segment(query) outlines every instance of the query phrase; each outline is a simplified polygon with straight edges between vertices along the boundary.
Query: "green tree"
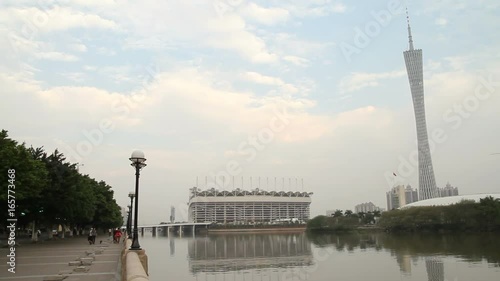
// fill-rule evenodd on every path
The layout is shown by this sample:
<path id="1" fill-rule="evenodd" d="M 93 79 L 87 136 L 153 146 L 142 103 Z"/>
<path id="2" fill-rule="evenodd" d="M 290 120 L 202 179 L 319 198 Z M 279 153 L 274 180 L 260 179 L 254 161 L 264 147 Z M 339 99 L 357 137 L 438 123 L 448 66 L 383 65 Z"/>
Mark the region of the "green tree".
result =
<path id="1" fill-rule="evenodd" d="M 334 211 L 333 217 L 337 218 L 335 217 L 342 217 L 343 215 L 343 211 L 338 209 Z"/>
<path id="2" fill-rule="evenodd" d="M 87 175 L 80 174 L 76 164 L 67 162 L 63 154 L 56 150 L 49 155 L 42 148 L 26 148 L 25 144 L 20 144 L 8 137 L 7 131 L 3 130 L 0 133 L 0 167 L 4 172 L 0 173 L 0 186 L 1 190 L 0 199 L 1 204 L 7 205 L 8 170 L 15 170 L 15 178 L 10 181 L 15 184 L 16 208 L 18 215 L 18 225 L 22 228 L 31 223 L 33 230 L 41 224 L 48 226 L 50 231 L 52 227 L 57 225 L 82 227 L 92 225 L 103 228 L 108 228 L 121 226 L 123 221 L 120 208 L 113 197 L 114 193 L 111 186 L 102 181 L 97 181 Z M 0 218 L 4 218 L 0 224 L 5 224 L 7 212 L 0 212 Z"/>
<path id="3" fill-rule="evenodd" d="M 315 229 L 320 229 L 326 226 L 327 226 L 327 217 L 322 215 L 318 215 L 320 216 L 317 216 L 307 222 L 307 228 L 310 229 L 314 230 Z"/>
<path id="4" fill-rule="evenodd" d="M 42 208 L 42 197 L 47 185 L 47 172 L 43 164 L 33 158 L 30 150 L 26 148 L 24 144 L 19 144 L 8 137 L 8 132 L 3 129 L 0 133 L 0 165 L 2 172 L 0 175 L 1 187 L 0 201 L 3 206 L 7 206 L 8 192 L 8 185 L 11 184 L 11 195 L 15 196 L 16 208 L 16 213 L 18 220 L 18 226 L 25 227 L 26 225 L 39 219 Z M 7 212 L 1 212 L 3 224 L 6 220 Z M 11 174 L 13 178 L 8 179 L 8 169 L 16 172 Z"/>

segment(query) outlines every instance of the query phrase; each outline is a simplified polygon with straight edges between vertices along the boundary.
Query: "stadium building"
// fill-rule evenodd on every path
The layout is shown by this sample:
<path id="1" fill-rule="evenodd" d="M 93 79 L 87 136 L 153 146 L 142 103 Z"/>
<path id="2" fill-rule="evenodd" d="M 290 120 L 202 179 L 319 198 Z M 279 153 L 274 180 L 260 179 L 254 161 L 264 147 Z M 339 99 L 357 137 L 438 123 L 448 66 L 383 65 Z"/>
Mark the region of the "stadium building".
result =
<path id="1" fill-rule="evenodd" d="M 221 191 L 214 188 L 206 190 L 199 190 L 196 186 L 190 189 L 188 213 L 190 222 L 207 222 L 239 224 L 248 224 L 258 222 L 304 222 L 309 219 L 311 199 L 312 192 L 274 191 L 265 191 L 257 188 L 251 191 L 243 190 L 238 188 L 232 191 Z"/>

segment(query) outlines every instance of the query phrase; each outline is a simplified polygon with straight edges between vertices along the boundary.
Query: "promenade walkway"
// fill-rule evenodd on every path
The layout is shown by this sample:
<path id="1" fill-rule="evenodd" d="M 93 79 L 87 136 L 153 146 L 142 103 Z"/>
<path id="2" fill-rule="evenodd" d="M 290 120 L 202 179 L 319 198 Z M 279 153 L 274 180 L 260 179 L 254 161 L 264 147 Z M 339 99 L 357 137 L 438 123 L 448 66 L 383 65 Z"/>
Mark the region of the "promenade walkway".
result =
<path id="1" fill-rule="evenodd" d="M 120 257 L 123 244 L 113 244 L 111 240 L 106 237 L 98 236 L 95 245 L 89 245 L 87 241 L 86 237 L 77 237 L 45 241 L 34 243 L 26 241 L 16 248 L 16 264 L 15 273 L 8 272 L 7 258 L 8 248 L 1 248 L 0 265 L 0 281 L 6 280 L 19 281 L 54 280 L 77 281 L 121 281 L 121 270 Z"/>

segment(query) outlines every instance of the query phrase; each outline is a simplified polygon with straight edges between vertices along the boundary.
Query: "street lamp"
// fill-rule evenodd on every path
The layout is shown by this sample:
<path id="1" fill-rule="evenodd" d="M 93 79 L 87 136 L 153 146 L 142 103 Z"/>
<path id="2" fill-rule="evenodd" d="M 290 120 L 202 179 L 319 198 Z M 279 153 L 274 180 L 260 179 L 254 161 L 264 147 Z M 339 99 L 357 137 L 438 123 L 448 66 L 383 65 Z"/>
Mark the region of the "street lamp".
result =
<path id="1" fill-rule="evenodd" d="M 126 233 L 128 237 L 128 239 L 132 239 L 131 236 L 131 205 L 127 205 L 128 210 L 127 213 L 126 231 Z"/>
<path id="2" fill-rule="evenodd" d="M 132 154 L 130 159 L 128 160 L 132 161 L 131 166 L 135 167 L 136 173 L 135 198 L 134 221 L 133 240 L 130 250 L 141 250 L 140 245 L 138 239 L 139 235 L 138 234 L 138 213 L 139 181 L 139 177 L 141 169 L 146 166 L 145 162 L 146 160 L 142 151 L 135 150 Z"/>
<path id="3" fill-rule="evenodd" d="M 129 240 L 130 239 L 132 239 L 132 222 L 133 198 L 135 197 L 135 193 L 133 192 L 129 192 L 128 196 L 130 197 L 129 214 L 127 223 L 128 227 L 127 231 L 128 231 Z"/>

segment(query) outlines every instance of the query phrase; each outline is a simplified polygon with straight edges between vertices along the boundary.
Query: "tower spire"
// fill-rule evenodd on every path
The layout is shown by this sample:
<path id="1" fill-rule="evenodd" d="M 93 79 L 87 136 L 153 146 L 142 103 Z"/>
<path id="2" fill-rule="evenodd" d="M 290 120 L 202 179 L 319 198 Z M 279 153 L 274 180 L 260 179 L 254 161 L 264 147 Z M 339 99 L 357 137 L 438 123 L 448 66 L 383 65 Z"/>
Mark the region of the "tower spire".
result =
<path id="1" fill-rule="evenodd" d="M 408 28 L 409 44 L 409 48 L 410 50 L 414 50 L 413 41 L 411 31 L 409 16 L 408 9 L 406 6 L 406 10 L 407 22 Z"/>

